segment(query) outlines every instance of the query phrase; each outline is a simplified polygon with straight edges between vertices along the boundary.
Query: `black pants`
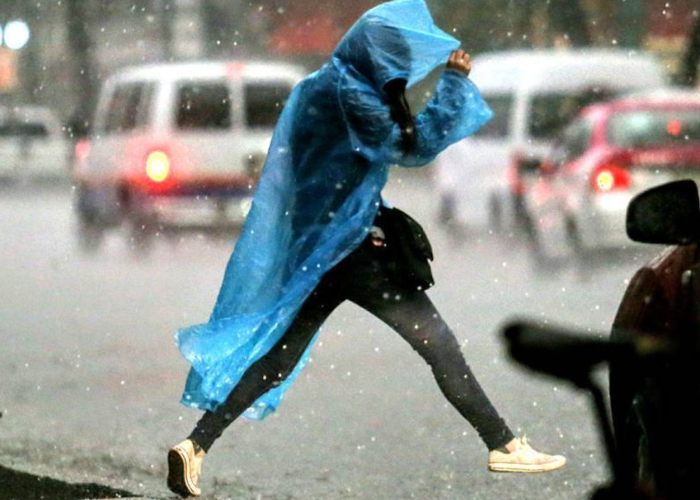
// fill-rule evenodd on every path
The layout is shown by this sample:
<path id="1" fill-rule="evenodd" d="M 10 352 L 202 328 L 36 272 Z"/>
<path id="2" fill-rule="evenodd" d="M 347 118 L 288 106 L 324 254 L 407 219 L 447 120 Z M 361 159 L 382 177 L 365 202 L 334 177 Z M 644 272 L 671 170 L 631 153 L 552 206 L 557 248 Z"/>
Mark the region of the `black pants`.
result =
<path id="1" fill-rule="evenodd" d="M 224 430 L 263 394 L 286 378 L 292 371 L 318 329 L 336 307 L 346 300 L 352 301 L 389 325 L 411 345 L 431 367 L 439 387 L 444 395 L 457 410 L 477 431 L 490 451 L 501 447 L 514 438 L 513 434 L 487 398 L 466 362 L 455 337 L 424 291 L 410 290 L 395 285 L 387 274 L 385 248 L 375 247 L 368 238 L 361 246 L 325 275 L 316 289 L 305 302 L 285 335 L 268 353 L 249 368 L 223 404 L 213 412 L 205 412 L 190 437 L 207 452 Z"/>

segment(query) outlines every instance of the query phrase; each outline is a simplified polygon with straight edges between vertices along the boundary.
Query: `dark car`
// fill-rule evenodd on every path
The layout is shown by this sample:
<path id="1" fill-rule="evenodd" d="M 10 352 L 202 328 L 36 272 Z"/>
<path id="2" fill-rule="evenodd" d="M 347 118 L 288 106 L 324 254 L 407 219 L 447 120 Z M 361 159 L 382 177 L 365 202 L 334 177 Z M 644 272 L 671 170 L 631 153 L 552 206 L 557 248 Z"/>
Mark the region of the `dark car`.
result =
<path id="1" fill-rule="evenodd" d="M 693 484 L 700 470 L 696 447 L 700 441 L 694 427 L 700 419 L 700 248 L 700 214 L 697 186 L 691 179 L 660 186 L 641 195 L 630 204 L 627 222 L 627 231 L 631 239 L 644 243 L 673 244 L 639 270 L 629 284 L 614 321 L 611 340 L 617 342 L 625 338 L 644 339 L 636 345 L 642 356 L 656 349 L 659 354 L 650 356 L 643 362 L 610 362 L 610 396 L 618 459 L 626 474 L 655 491 L 677 499 L 681 485 Z"/>

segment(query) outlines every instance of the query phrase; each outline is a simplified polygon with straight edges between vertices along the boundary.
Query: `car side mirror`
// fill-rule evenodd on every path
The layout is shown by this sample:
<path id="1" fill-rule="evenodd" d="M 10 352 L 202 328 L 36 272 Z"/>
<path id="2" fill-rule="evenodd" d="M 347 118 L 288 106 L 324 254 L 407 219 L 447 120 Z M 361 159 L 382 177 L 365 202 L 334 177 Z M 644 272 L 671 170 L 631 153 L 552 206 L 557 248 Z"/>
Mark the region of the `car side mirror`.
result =
<path id="1" fill-rule="evenodd" d="M 630 202 L 627 212 L 626 228 L 628 237 L 634 241 L 645 243 L 675 245 L 684 245 L 700 242 L 700 202 L 697 185 L 691 180 L 683 180 L 665 184 L 650 189 L 638 195 Z"/>
<path id="2" fill-rule="evenodd" d="M 562 328 L 541 325 L 533 321 L 520 321 L 516 320 L 506 325 L 501 332 L 508 348 L 509 353 L 513 359 L 533 370 L 577 383 L 587 380 L 594 367 L 610 358 L 612 349 L 611 343 Z"/>

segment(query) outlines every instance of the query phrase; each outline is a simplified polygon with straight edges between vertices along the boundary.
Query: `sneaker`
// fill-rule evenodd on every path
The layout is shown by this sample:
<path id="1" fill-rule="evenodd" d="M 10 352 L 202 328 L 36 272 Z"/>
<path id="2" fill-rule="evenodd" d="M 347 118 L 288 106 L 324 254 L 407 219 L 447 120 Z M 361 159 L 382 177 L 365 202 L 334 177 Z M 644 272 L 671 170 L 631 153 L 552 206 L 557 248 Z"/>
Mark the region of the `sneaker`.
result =
<path id="1" fill-rule="evenodd" d="M 169 450 L 168 455 L 168 467 L 169 469 L 167 481 L 168 488 L 174 493 L 183 497 L 198 496 L 202 494 L 198 484 L 201 473 L 202 464 L 205 453 L 196 443 L 189 439 L 186 439 Z"/>
<path id="2" fill-rule="evenodd" d="M 514 447 L 513 451 L 507 451 L 494 450 L 489 453 L 488 467 L 490 471 L 499 472 L 510 472 L 533 473 L 551 471 L 563 467 L 566 462 L 565 457 L 558 455 L 554 456 L 538 452 L 531 447 L 525 438 L 519 438 L 511 442 Z"/>

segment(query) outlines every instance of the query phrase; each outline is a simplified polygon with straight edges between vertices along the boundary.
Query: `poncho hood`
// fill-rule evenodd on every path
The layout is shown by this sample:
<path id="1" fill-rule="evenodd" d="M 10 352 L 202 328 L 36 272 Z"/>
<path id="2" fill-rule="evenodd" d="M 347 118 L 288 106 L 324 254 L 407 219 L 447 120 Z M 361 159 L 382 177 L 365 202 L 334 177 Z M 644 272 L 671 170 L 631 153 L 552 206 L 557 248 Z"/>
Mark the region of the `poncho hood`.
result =
<path id="1" fill-rule="evenodd" d="M 409 87 L 420 81 L 439 65 L 444 64 L 451 52 L 459 48 L 460 44 L 458 40 L 442 31 L 436 26 L 424 0 L 397 0 L 379 5 L 365 13 L 355 24 L 341 41 L 335 51 L 333 56 L 355 69 L 367 79 L 378 91 L 389 81 L 395 79 L 406 79 Z"/>

